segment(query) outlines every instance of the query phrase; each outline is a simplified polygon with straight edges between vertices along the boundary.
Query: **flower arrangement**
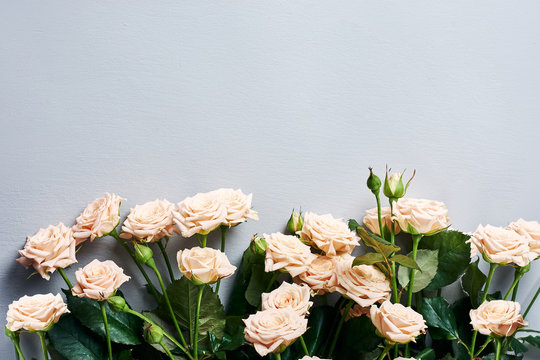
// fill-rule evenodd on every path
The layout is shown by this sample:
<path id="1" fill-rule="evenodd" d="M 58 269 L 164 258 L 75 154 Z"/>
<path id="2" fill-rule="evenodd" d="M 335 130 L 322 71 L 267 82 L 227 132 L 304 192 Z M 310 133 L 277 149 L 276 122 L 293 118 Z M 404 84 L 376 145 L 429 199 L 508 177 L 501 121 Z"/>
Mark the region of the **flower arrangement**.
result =
<path id="1" fill-rule="evenodd" d="M 5 331 L 13 342 L 17 359 L 25 359 L 19 340 L 21 332 L 38 333 L 45 359 L 191 359 L 253 359 L 266 358 L 282 360 L 337 359 L 421 359 L 425 360 L 522 359 L 529 345 L 540 347 L 539 332 L 528 328 L 526 318 L 540 292 L 540 288 L 524 309 L 515 301 L 521 278 L 530 270 L 530 263 L 540 256 L 540 223 L 520 219 L 503 228 L 481 224 L 472 235 L 449 229 L 449 213 L 444 203 L 430 200 L 404 198 L 412 179 L 404 184 L 403 173 L 387 172 L 383 183 L 370 169 L 367 186 L 374 195 L 377 207 L 367 210 L 361 223 L 313 213 L 293 212 L 286 224 L 287 234 L 277 232 L 254 235 L 238 269 L 230 263 L 225 253 L 228 229 L 249 220 L 258 220 L 258 214 L 251 207 L 252 197 L 239 190 L 221 189 L 188 197 L 177 204 L 160 199 L 133 207 L 121 225 L 120 208 L 123 198 L 110 193 L 88 205 L 71 228 L 59 222 L 28 237 L 17 261 L 48 280 L 57 271 L 68 286 L 61 293 L 24 296 L 9 306 Z M 107 237 L 115 239 L 131 257 L 146 281 L 145 287 L 154 299 L 149 311 L 138 311 L 130 307 L 119 288 L 131 278 L 113 261 L 92 261 L 69 276 L 65 270 L 77 262 L 76 253 L 86 246 L 96 246 Z M 196 239 L 199 245 L 178 250 L 176 264 L 182 276 L 177 276 L 165 249 L 174 234 Z M 514 268 L 514 281 L 506 293 L 490 292 L 490 285 L 500 265 Z M 220 282 L 236 274 L 225 310 L 219 295 Z M 442 288 L 457 282 L 458 300 L 450 303 L 442 295 Z M 214 231 L 221 234 L 221 249 L 207 247 L 207 236 Z M 487 276 L 479 268 L 480 260 L 489 263 Z M 158 267 L 153 250 L 159 250 L 163 259 Z M 381 189 L 389 205 L 381 205 Z"/>

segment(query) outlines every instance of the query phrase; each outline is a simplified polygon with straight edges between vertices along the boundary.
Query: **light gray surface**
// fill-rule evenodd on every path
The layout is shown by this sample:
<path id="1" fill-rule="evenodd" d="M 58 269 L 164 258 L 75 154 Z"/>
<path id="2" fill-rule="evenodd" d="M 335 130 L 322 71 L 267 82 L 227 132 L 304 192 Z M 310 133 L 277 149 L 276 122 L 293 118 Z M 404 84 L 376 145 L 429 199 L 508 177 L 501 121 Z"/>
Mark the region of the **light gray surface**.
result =
<path id="1" fill-rule="evenodd" d="M 262 220 L 245 224 L 232 231 L 228 254 L 237 263 L 252 233 L 281 231 L 292 207 L 344 217 L 358 217 L 374 203 L 364 184 L 369 164 L 380 174 L 387 163 L 396 168 L 417 168 L 418 174 L 410 189 L 410 196 L 431 198 L 447 202 L 454 227 L 470 232 L 479 224 L 505 225 L 516 218 L 540 219 L 539 104 L 540 64 L 538 1 L 371 1 L 113 1 L 0 1 L 0 157 L 1 161 L 0 214 L 0 314 L 6 313 L 8 303 L 25 294 L 55 291 L 63 284 L 57 275 L 49 282 L 35 276 L 25 281 L 29 273 L 14 262 L 26 236 L 60 220 L 70 225 L 88 202 L 108 191 L 126 196 L 123 213 L 136 204 L 163 197 L 175 202 L 195 193 L 221 187 L 239 187 L 254 194 L 254 205 Z M 134 277 L 123 289 L 136 309 L 152 302 L 142 293 L 136 269 L 111 238 L 96 241 L 82 250 L 78 258 L 81 266 L 95 258 L 114 259 Z M 519 299 L 527 303 L 539 282 L 540 265 L 536 262 L 520 289 Z M 39 357 L 37 337 L 23 336 L 25 351 Z M 8 339 L 0 335 L 0 359 L 14 357 Z M 510 272 L 497 273 L 497 286 L 510 284 Z M 193 241 L 173 239 L 170 254 Z M 540 329 L 539 311 L 532 311 L 529 321 Z"/>

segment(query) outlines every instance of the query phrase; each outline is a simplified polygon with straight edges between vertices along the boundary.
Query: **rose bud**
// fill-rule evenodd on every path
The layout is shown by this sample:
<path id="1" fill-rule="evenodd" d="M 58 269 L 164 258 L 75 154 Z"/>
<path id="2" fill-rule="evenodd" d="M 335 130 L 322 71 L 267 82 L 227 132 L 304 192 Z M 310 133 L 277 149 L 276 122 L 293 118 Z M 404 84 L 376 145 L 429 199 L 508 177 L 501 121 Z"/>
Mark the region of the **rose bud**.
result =
<path id="1" fill-rule="evenodd" d="M 159 327 L 154 325 L 150 325 L 145 328 L 144 333 L 144 337 L 148 344 L 159 344 L 162 342 L 164 334 L 162 329 Z"/>
<path id="2" fill-rule="evenodd" d="M 142 264 L 145 264 L 150 265 L 153 260 L 153 251 L 147 246 L 136 243 L 134 246 L 135 252 L 135 257 L 136 261 Z"/>
<path id="3" fill-rule="evenodd" d="M 374 174 L 371 167 L 369 167 L 370 174 L 367 180 L 367 186 L 375 196 L 379 195 L 381 185 L 381 181 L 379 177 Z"/>
<path id="4" fill-rule="evenodd" d="M 124 298 L 120 296 L 111 296 L 107 301 L 111 310 L 115 312 L 125 312 L 129 310 L 130 309 L 126 302 Z"/>
<path id="5" fill-rule="evenodd" d="M 254 254 L 263 255 L 265 254 L 267 247 L 267 243 L 264 237 L 260 237 L 256 233 L 252 238 L 250 246 L 252 251 Z"/>
<path id="6" fill-rule="evenodd" d="M 291 215 L 289 220 L 288 220 L 286 228 L 289 233 L 295 235 L 298 231 L 302 230 L 303 224 L 303 219 L 301 211 L 299 212 L 301 213 L 297 213 L 293 211 Z"/>
<path id="7" fill-rule="evenodd" d="M 384 195 L 391 199 L 396 199 L 400 198 L 404 196 L 410 183 L 415 175 L 415 171 L 405 186 L 403 183 L 403 177 L 404 173 L 393 173 L 388 177 L 388 170 L 386 173 L 384 185 L 383 190 Z"/>

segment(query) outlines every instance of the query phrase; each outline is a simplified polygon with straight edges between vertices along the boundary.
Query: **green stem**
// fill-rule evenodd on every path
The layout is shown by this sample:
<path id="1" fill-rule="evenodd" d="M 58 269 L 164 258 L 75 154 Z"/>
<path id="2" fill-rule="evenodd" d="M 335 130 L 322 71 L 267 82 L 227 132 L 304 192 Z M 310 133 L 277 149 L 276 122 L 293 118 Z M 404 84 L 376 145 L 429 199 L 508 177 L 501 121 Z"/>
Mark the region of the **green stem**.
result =
<path id="1" fill-rule="evenodd" d="M 495 360 L 500 360 L 501 348 L 501 339 L 495 339 L 496 343 L 496 356 Z"/>
<path id="2" fill-rule="evenodd" d="M 408 286 L 408 297 L 407 306 L 411 307 L 412 303 L 412 299 L 414 283 L 416 271 L 415 269 L 411 269 L 410 272 L 410 280 Z M 413 235 L 412 238 L 413 242 L 412 255 L 412 259 L 416 262 L 418 247 L 420 241 L 422 237 L 421 233 L 420 235 Z M 406 356 L 408 356 L 407 353 Z"/>
<path id="3" fill-rule="evenodd" d="M 349 302 L 345 308 L 344 312 L 341 318 L 332 341 L 330 349 L 328 353 L 328 357 L 331 358 L 336 345 L 342 327 L 347 316 L 349 311 L 354 304 L 354 300 L 349 300 Z"/>
<path id="4" fill-rule="evenodd" d="M 442 288 L 439 288 L 437 291 L 437 297 L 441 297 L 442 295 Z"/>
<path id="5" fill-rule="evenodd" d="M 47 348 L 45 338 L 45 332 L 41 331 L 39 331 L 37 332 L 40 338 L 41 345 L 43 353 L 44 358 L 45 360 L 49 360 Z M 112 359 L 113 358 L 109 359 L 112 360 Z"/>
<path id="6" fill-rule="evenodd" d="M 379 356 L 378 360 L 383 360 L 384 358 L 388 353 L 393 345 L 391 344 L 387 344 L 384 349 L 380 356 Z"/>
<path id="7" fill-rule="evenodd" d="M 479 356 L 482 352 L 492 340 L 491 336 L 490 338 L 489 336 L 484 343 L 480 348 L 478 352 L 474 355 L 475 358 Z"/>
<path id="8" fill-rule="evenodd" d="M 20 360 L 20 358 L 18 350 L 16 345 L 14 343 L 15 350 L 16 360 Z"/>
<path id="9" fill-rule="evenodd" d="M 20 358 L 21 360 L 25 360 L 25 358 L 23 354 L 22 349 L 21 349 L 19 340 L 18 335 L 16 339 L 12 339 L 12 341 L 14 345 L 16 353 L 17 358 L 21 357 Z"/>
<path id="10" fill-rule="evenodd" d="M 170 351 L 166 346 L 163 341 L 162 339 L 159 343 L 165 352 L 169 357 L 172 360 L 174 360 L 174 356 L 173 355 Z"/>
<path id="11" fill-rule="evenodd" d="M 394 303 L 399 303 L 400 301 L 398 290 L 397 283 L 396 269 L 395 262 L 391 262 L 391 278 L 392 290 L 394 299 Z M 392 245 L 395 245 L 395 223 L 392 219 L 391 224 L 390 241 Z M 390 204 L 391 218 L 393 218 L 393 201 L 395 200 L 390 199 L 389 202 Z"/>
<path id="12" fill-rule="evenodd" d="M 535 294 L 533 298 L 526 309 L 526 310 L 523 315 L 524 319 L 528 313 L 532 307 L 532 306 L 535 302 L 540 293 L 540 287 L 539 287 Z"/>
<path id="13" fill-rule="evenodd" d="M 276 360 L 281 360 L 281 354 L 279 353 L 275 353 L 277 354 L 274 354 L 276 358 Z"/>
<path id="14" fill-rule="evenodd" d="M 225 253 L 226 234 L 226 232 L 228 228 L 228 226 L 221 225 L 223 226 L 220 227 L 221 233 L 221 252 Z M 221 280 L 222 279 L 219 279 L 216 284 L 215 292 L 218 293 L 219 291 Z"/>
<path id="15" fill-rule="evenodd" d="M 308 350 L 305 342 L 303 336 L 300 336 L 300 341 L 303 349 L 306 356 L 310 356 L 310 354 Z"/>
<path id="16" fill-rule="evenodd" d="M 99 301 L 100 306 L 103 320 L 106 334 L 107 345 L 108 351 L 109 360 L 113 359 L 112 353 L 112 349 L 110 337 L 108 322 L 106 311 L 106 309 L 103 301 Z"/>
<path id="17" fill-rule="evenodd" d="M 378 194 L 375 195 L 376 199 L 377 205 L 378 225 L 379 224 L 380 235 L 384 240 L 384 234 L 382 220 L 381 211 L 381 207 L 380 198 Z"/>
<path id="18" fill-rule="evenodd" d="M 160 239 L 157 243 L 160 249 L 165 261 L 169 274 L 171 282 L 174 282 L 174 274 L 171 265 L 166 249 L 161 240 Z"/>
<path id="19" fill-rule="evenodd" d="M 279 275 L 279 271 L 275 271 L 270 280 L 270 281 L 267 286 L 265 290 L 265 293 L 269 292 L 271 289 L 274 283 Z"/>
<path id="20" fill-rule="evenodd" d="M 517 287 L 521 278 L 523 275 L 524 274 L 520 273 L 519 268 L 516 268 L 515 271 L 514 276 L 514 280 L 511 286 L 508 290 L 505 296 L 504 295 L 504 300 L 507 300 L 511 293 L 513 293 L 512 297 L 512 301 L 514 301 L 517 294 L 517 291 L 513 291 L 518 289 L 517 288 Z"/>
<path id="21" fill-rule="evenodd" d="M 201 244 L 202 248 L 205 248 L 206 246 L 208 234 L 203 234 L 202 236 L 201 234 L 202 241 L 201 239 Z"/>
<path id="22" fill-rule="evenodd" d="M 72 285 L 70 281 L 66 275 L 63 269 L 62 268 L 58 268 L 58 271 L 68 286 L 70 290 L 71 290 L 73 286 Z"/>
<path id="23" fill-rule="evenodd" d="M 199 323 L 199 319 L 200 307 L 203 293 L 205 286 L 206 285 L 200 285 L 199 288 L 197 304 L 196 311 L 195 319 L 196 319 L 195 323 L 194 340 L 193 346 L 194 352 L 194 359 L 197 360 L 198 358 L 198 341 Z"/>

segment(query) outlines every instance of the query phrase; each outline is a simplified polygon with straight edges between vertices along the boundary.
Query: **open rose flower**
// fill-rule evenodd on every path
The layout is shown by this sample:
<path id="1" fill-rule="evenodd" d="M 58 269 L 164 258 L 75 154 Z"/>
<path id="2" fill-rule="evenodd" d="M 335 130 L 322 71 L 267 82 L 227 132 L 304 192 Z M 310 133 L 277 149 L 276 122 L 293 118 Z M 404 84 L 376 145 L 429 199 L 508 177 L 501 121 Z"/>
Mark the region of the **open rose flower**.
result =
<path id="1" fill-rule="evenodd" d="M 18 250 L 21 257 L 15 260 L 26 268 L 33 266 L 36 271 L 44 278 L 50 280 L 50 274 L 54 272 L 57 268 L 65 268 L 77 262 L 75 255 L 75 250 L 76 242 L 71 228 L 67 227 L 61 222 L 56 226 L 50 226 L 45 229 L 40 229 L 35 235 L 28 237 L 23 250 Z"/>
<path id="2" fill-rule="evenodd" d="M 178 204 L 178 208 L 173 213 L 174 221 L 178 227 L 183 237 L 190 237 L 196 234 L 206 235 L 218 227 L 226 221 L 227 213 L 227 209 L 223 203 L 215 196 L 210 193 L 199 193 L 192 197 L 188 197 Z"/>
<path id="3" fill-rule="evenodd" d="M 21 330 L 34 331 L 46 331 L 55 323 L 57 323 L 63 313 L 70 313 L 60 294 L 54 295 L 50 293 L 48 294 L 40 294 L 32 296 L 25 296 L 14 302 L 9 305 L 6 319 L 7 323 L 6 327 L 13 332 Z"/>
<path id="4" fill-rule="evenodd" d="M 292 277 L 298 276 L 298 275 L 306 270 L 313 259 L 316 256 L 310 252 L 310 247 L 304 244 L 295 236 L 278 233 L 269 234 L 262 234 L 267 243 L 267 248 L 265 258 L 265 271 L 270 272 L 282 269 L 290 273 Z"/>
<path id="5" fill-rule="evenodd" d="M 193 247 L 195 248 L 181 250 L 177 254 L 177 259 L 180 271 L 187 278 L 196 284 L 211 284 L 216 282 L 220 279 L 231 276 L 235 272 L 236 267 L 231 265 L 226 255 L 220 251 L 211 248 L 207 248 Z"/>
<path id="6" fill-rule="evenodd" d="M 380 236 L 380 229 L 378 221 L 378 208 L 374 208 L 366 211 L 366 215 L 364 216 L 363 221 L 364 225 L 373 233 Z M 383 227 L 383 231 L 390 231 L 392 221 L 391 216 L 391 212 L 390 207 L 381 207 L 381 219 Z M 395 234 L 398 234 L 400 231 L 399 224 L 395 223 Z"/>
<path id="7" fill-rule="evenodd" d="M 405 344 L 411 341 L 415 342 L 415 338 L 426 331 L 427 327 L 422 316 L 411 308 L 398 303 L 394 304 L 389 301 L 385 301 L 378 307 L 372 304 L 370 311 L 370 317 L 378 332 L 391 343 L 396 343 Z"/>
<path id="8" fill-rule="evenodd" d="M 484 226 L 480 225 L 470 238 L 471 246 L 481 253 L 491 262 L 499 264 L 505 264 L 514 263 L 520 266 L 525 266 L 536 257 L 535 253 L 530 251 L 529 242 L 528 238 L 520 234 L 513 230 L 506 229 L 489 225 Z M 473 250 L 472 255 L 476 252 Z"/>
<path id="9" fill-rule="evenodd" d="M 121 201 L 126 200 L 117 195 L 108 193 L 102 198 L 98 198 L 88 205 L 76 220 L 76 223 L 73 227 L 74 236 L 78 244 L 85 241 L 90 237 L 90 241 L 108 234 L 117 226 L 120 220 L 119 209 L 120 209 Z"/>
<path id="10" fill-rule="evenodd" d="M 240 189 L 236 190 L 228 188 L 224 188 L 216 190 L 209 193 L 209 196 L 217 198 L 224 206 L 226 210 L 225 218 L 223 224 L 230 227 L 235 226 L 250 219 L 253 220 L 259 220 L 257 212 L 251 209 L 252 198 L 252 194 L 246 195 Z"/>
<path id="11" fill-rule="evenodd" d="M 413 234 L 417 234 L 430 235 L 446 229 L 449 225 L 448 211 L 444 203 L 438 201 L 422 199 L 402 198 L 396 202 L 394 210 L 394 215 L 402 231 Z"/>
<path id="12" fill-rule="evenodd" d="M 471 323 L 474 329 L 487 336 L 493 333 L 495 335 L 504 337 L 513 335 L 518 328 L 529 325 L 523 318 L 520 312 L 521 308 L 520 304 L 516 302 L 503 300 L 495 300 L 493 301 L 486 301 L 480 305 L 477 309 L 470 310 Z"/>
<path id="13" fill-rule="evenodd" d="M 77 283 L 72 289 L 72 295 L 79 297 L 84 297 L 100 301 L 107 300 L 110 296 L 114 295 L 117 290 L 122 284 L 130 279 L 130 277 L 125 275 L 122 268 L 118 267 L 113 261 L 109 260 L 101 262 L 96 259 L 83 268 L 79 268 L 75 273 L 75 276 Z"/>
<path id="14" fill-rule="evenodd" d="M 300 285 L 283 282 L 278 288 L 269 293 L 262 293 L 262 310 L 273 309 L 289 309 L 304 317 L 308 312 L 309 308 L 314 304 L 310 300 L 310 288 L 306 285 Z"/>
<path id="15" fill-rule="evenodd" d="M 299 274 L 296 280 L 305 283 L 310 287 L 312 291 L 320 295 L 331 291 L 335 286 L 335 275 L 333 258 L 326 256 L 316 255 L 307 267 L 306 271 Z"/>
<path id="16" fill-rule="evenodd" d="M 340 255 L 346 253 L 350 254 L 358 244 L 359 238 L 349 229 L 347 224 L 342 219 L 338 219 L 329 214 L 323 215 L 318 215 L 311 212 L 304 213 L 302 229 L 298 233 L 303 241 L 318 248 L 330 256 Z"/>
<path id="17" fill-rule="evenodd" d="M 176 231 L 173 219 L 173 215 L 174 205 L 166 200 L 156 200 L 140 205 L 136 205 L 135 208 L 130 209 L 130 212 L 123 224 L 121 237 L 128 239 L 134 237 L 138 240 L 144 242 L 157 242 L 162 238 L 172 236 Z"/>
<path id="18" fill-rule="evenodd" d="M 246 326 L 244 330 L 245 339 L 254 345 L 255 349 L 259 355 L 264 356 L 270 353 L 279 353 L 283 351 L 307 330 L 307 318 L 299 315 L 294 311 L 287 309 L 269 309 L 250 315 L 247 319 L 243 320 Z"/>
<path id="19" fill-rule="evenodd" d="M 524 237 L 528 238 L 529 242 L 530 251 L 535 253 L 538 258 L 540 255 L 540 224 L 536 221 L 526 221 L 522 219 L 516 221 L 509 224 L 508 229 L 513 230 Z"/>

